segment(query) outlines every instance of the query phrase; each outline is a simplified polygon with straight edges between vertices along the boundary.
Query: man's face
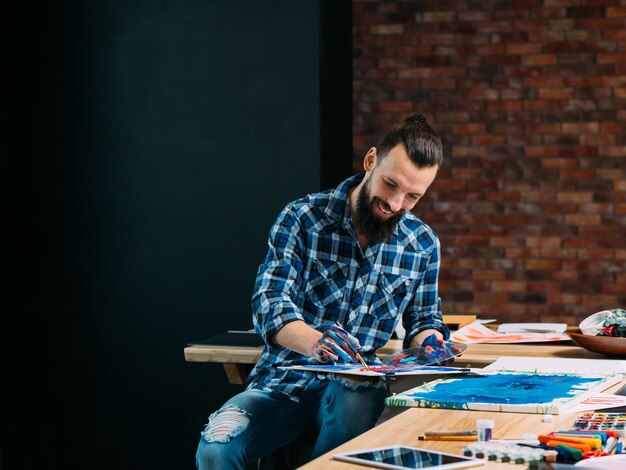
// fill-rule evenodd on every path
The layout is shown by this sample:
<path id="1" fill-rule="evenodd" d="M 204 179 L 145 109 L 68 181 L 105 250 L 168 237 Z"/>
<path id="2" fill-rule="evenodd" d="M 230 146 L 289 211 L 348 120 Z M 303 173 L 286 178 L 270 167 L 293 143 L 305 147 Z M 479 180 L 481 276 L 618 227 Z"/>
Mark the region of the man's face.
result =
<path id="1" fill-rule="evenodd" d="M 388 155 L 376 164 L 377 160 L 376 149 L 372 147 L 365 158 L 365 167 L 367 172 L 357 197 L 355 211 L 355 224 L 359 233 L 371 241 L 380 242 L 385 242 L 389 240 L 395 227 L 406 211 L 410 211 L 424 194 L 434 180 L 438 170 L 437 166 L 419 169 L 412 163 L 403 146 L 399 144 L 390 151 Z"/>

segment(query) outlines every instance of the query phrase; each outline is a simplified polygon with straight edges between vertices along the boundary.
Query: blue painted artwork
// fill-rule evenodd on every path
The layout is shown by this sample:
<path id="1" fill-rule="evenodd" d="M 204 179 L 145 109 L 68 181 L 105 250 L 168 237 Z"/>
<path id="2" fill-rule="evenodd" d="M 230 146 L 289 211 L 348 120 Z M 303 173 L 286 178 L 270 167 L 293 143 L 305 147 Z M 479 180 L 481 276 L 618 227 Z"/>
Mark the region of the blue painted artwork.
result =
<path id="1" fill-rule="evenodd" d="M 587 397 L 599 392 L 622 380 L 620 376 L 597 376 L 565 374 L 499 372 L 480 377 L 440 379 L 389 397 L 386 402 L 388 405 L 477 410 L 547 413 L 557 414 L 575 405 Z"/>

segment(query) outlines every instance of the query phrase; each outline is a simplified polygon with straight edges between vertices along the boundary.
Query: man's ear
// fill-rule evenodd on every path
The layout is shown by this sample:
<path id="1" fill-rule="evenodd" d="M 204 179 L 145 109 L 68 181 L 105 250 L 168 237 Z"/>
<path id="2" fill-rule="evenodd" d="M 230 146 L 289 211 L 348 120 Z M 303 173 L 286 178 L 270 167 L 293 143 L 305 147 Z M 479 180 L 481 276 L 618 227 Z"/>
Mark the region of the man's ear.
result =
<path id="1" fill-rule="evenodd" d="M 364 158 L 364 168 L 366 172 L 369 172 L 373 170 L 376 165 L 377 159 L 377 150 L 375 147 L 371 147 Z"/>

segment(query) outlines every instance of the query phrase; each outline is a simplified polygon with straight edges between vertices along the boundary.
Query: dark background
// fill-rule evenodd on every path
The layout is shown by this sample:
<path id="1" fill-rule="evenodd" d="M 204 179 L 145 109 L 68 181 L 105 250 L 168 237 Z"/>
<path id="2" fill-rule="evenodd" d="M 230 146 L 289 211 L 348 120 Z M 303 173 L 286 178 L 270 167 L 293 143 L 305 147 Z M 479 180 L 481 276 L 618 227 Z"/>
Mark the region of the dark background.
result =
<path id="1" fill-rule="evenodd" d="M 121 468 L 192 468 L 199 433 L 209 414 L 242 387 L 229 385 L 220 364 L 186 364 L 182 353 L 186 342 L 234 329 L 252 328 L 250 298 L 257 267 L 265 254 L 267 230 L 284 204 L 309 192 L 330 188 L 351 174 L 351 2 L 317 1 L 109 1 L 11 4 L 2 7 L 4 64 L 2 95 L 2 183 L 5 281 L 3 347 L 5 396 L 2 417 L 2 467 L 7 470 L 26 468 L 102 469 Z"/>

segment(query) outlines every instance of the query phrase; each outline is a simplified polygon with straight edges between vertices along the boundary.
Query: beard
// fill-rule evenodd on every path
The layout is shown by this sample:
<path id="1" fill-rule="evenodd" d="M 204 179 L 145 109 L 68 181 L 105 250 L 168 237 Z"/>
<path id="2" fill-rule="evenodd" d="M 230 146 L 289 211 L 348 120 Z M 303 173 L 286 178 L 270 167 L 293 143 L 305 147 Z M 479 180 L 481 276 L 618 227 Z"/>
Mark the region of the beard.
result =
<path id="1" fill-rule="evenodd" d="M 378 197 L 371 197 L 370 189 L 371 183 L 371 178 L 365 182 L 358 195 L 355 210 L 354 224 L 359 234 L 374 242 L 389 242 L 393 234 L 394 229 L 404 214 L 405 210 L 400 210 L 389 217 L 385 219 L 378 216 L 373 212 L 373 205 L 380 204 L 387 211 L 389 206 Z"/>

